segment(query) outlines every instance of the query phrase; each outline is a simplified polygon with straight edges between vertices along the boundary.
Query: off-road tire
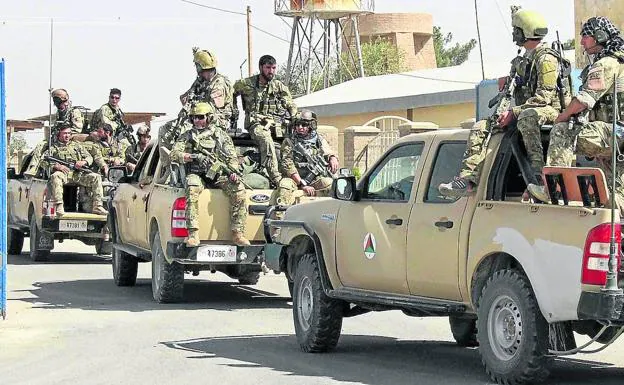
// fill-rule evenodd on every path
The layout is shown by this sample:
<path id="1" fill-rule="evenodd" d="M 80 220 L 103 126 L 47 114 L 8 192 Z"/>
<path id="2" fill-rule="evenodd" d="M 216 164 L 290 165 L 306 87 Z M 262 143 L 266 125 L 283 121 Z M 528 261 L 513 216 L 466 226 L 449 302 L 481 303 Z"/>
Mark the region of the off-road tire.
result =
<path id="1" fill-rule="evenodd" d="M 548 360 L 547 356 L 549 327 L 541 313 L 528 279 L 523 275 L 513 270 L 502 270 L 494 273 L 485 284 L 478 302 L 478 315 L 477 328 L 480 355 L 486 371 L 494 381 L 500 384 L 530 384 L 542 381 L 548 376 Z"/>
<path id="2" fill-rule="evenodd" d="M 15 229 L 9 228 L 7 232 L 7 250 L 8 254 L 13 255 L 20 255 L 22 251 L 24 242 L 24 234 L 20 231 Z"/>
<path id="3" fill-rule="evenodd" d="M 293 297 L 294 286 L 294 282 L 287 280 L 287 284 L 289 293 L 291 298 Z"/>
<path id="4" fill-rule="evenodd" d="M 37 239 L 40 235 L 40 231 L 36 222 L 35 215 L 31 213 L 30 220 L 30 259 L 36 262 L 47 261 L 49 258 L 50 250 L 37 250 Z"/>
<path id="5" fill-rule="evenodd" d="M 297 340 L 302 350 L 309 353 L 325 352 L 333 349 L 337 345 L 341 331 L 343 315 L 343 302 L 326 296 L 321 283 L 321 272 L 314 254 L 307 254 L 302 257 L 297 265 L 295 273 L 293 297 L 293 316 Z"/>
<path id="6" fill-rule="evenodd" d="M 104 241 L 102 238 L 95 243 L 96 254 L 101 255 L 111 255 L 113 251 L 113 246 L 111 241 Z"/>
<path id="7" fill-rule="evenodd" d="M 239 277 L 238 278 L 239 283 L 243 285 L 255 285 L 257 284 L 259 280 L 260 274 L 259 272 L 249 272 Z"/>
<path id="8" fill-rule="evenodd" d="M 134 286 L 136 282 L 138 267 L 138 260 L 131 255 L 123 251 L 117 249 L 113 249 L 112 254 L 112 266 L 114 283 L 118 286 Z"/>
<path id="9" fill-rule="evenodd" d="M 183 297 L 184 275 L 184 270 L 182 265 L 175 262 L 169 263 L 165 260 L 165 255 L 162 249 L 160 237 L 157 232 L 153 239 L 152 244 L 152 291 L 154 300 L 159 303 L 173 303 L 180 302 Z"/>
<path id="10" fill-rule="evenodd" d="M 452 316 L 450 316 L 449 319 L 450 328 L 453 336 L 457 344 L 462 347 L 474 347 L 478 346 L 477 333 L 476 319 L 463 318 Z"/>

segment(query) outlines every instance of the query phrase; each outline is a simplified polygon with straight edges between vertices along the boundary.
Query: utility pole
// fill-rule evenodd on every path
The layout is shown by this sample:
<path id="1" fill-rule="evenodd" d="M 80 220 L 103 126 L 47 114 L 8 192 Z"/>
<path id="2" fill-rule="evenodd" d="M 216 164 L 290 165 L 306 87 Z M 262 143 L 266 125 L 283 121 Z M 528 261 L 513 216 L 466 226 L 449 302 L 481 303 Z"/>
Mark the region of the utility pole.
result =
<path id="1" fill-rule="evenodd" d="M 247 26 L 247 43 L 248 53 L 247 57 L 248 67 L 248 76 L 252 76 L 252 53 L 251 30 L 251 7 L 247 6 L 246 10 Z"/>
<path id="2" fill-rule="evenodd" d="M 474 0 L 475 16 L 477 33 L 478 37 L 478 41 L 480 54 L 480 59 L 482 75 L 482 79 L 485 80 L 485 75 L 483 57 L 483 53 L 482 48 L 480 31 L 479 24 L 478 9 L 477 4 L 477 0 Z"/>

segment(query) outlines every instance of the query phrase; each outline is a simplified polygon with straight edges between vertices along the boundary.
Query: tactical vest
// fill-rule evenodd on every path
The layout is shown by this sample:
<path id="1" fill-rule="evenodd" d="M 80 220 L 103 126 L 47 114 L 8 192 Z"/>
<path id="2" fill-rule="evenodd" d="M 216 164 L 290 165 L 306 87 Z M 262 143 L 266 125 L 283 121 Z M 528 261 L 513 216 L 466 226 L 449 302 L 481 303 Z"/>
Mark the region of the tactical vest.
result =
<path id="1" fill-rule="evenodd" d="M 64 145 L 57 142 L 57 143 L 52 146 L 51 151 L 52 156 L 68 162 L 75 162 L 81 160 L 82 156 L 80 149 L 76 143 L 71 141 Z"/>
<path id="2" fill-rule="evenodd" d="M 296 144 L 299 143 L 311 154 L 316 155 L 320 154 L 321 150 L 321 145 L 320 138 L 321 137 L 317 136 L 316 141 L 312 142 L 309 141 L 299 140 L 295 138 L 292 139 L 293 145 L 293 158 L 296 169 L 302 179 L 307 179 L 310 174 L 308 167 L 309 163 L 307 159 L 304 154 L 300 153 L 296 148 Z"/>
<path id="3" fill-rule="evenodd" d="M 194 154 L 213 153 L 219 144 L 215 136 L 213 135 L 199 133 L 194 139 L 192 134 L 188 136 L 189 142 L 187 146 L 190 153 Z M 198 162 L 200 161 L 194 160 L 193 161 L 185 164 L 186 172 L 196 174 L 203 177 L 209 177 L 209 179 L 215 179 L 219 170 L 207 169 Z"/>

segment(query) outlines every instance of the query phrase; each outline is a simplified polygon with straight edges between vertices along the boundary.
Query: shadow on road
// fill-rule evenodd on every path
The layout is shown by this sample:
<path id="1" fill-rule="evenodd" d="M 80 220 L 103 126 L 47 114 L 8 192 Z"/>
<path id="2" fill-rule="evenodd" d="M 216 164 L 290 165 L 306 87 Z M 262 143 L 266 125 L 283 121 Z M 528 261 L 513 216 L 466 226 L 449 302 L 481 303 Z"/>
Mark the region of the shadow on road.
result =
<path id="1" fill-rule="evenodd" d="M 65 252 L 55 253 L 53 250 L 49 257 L 48 261 L 36 262 L 31 260 L 28 253 L 23 253 L 20 255 L 7 255 L 7 265 L 30 265 L 53 264 L 111 264 L 111 257 L 103 255 L 99 256 L 92 253 L 69 253 Z"/>
<path id="2" fill-rule="evenodd" d="M 346 381 L 372 385 L 401 384 L 437 385 L 442 384 L 491 384 L 481 364 L 478 349 L 460 348 L 453 343 L 430 341 L 408 341 L 387 337 L 355 335 L 342 335 L 336 351 L 326 354 L 308 354 L 300 351 L 294 335 L 249 335 L 240 336 L 204 338 L 182 341 L 161 342 L 164 346 L 186 352 L 189 359 L 227 359 L 239 362 L 223 362 L 222 365 L 233 368 L 264 367 L 282 372 L 286 376 L 326 377 L 338 381 Z M 571 359 L 560 359 L 553 364 L 548 384 L 593 384 L 610 385 L 621 384 L 624 377 L 624 369 L 612 367 L 605 363 Z"/>
<path id="3" fill-rule="evenodd" d="M 226 311 L 241 309 L 272 308 L 291 308 L 288 303 L 290 299 L 249 286 L 225 282 L 214 282 L 203 280 L 186 280 L 184 288 L 184 302 L 176 304 L 159 304 L 153 301 L 150 280 L 138 279 L 135 287 L 116 287 L 112 279 L 104 279 L 46 282 L 33 282 L 34 289 L 15 290 L 11 293 L 24 292 L 31 294 L 30 298 L 22 298 L 18 300 L 32 303 L 34 308 L 75 308 L 89 310 L 105 310 L 138 312 L 153 310 L 173 310 L 184 309 L 189 310 L 210 309 Z"/>

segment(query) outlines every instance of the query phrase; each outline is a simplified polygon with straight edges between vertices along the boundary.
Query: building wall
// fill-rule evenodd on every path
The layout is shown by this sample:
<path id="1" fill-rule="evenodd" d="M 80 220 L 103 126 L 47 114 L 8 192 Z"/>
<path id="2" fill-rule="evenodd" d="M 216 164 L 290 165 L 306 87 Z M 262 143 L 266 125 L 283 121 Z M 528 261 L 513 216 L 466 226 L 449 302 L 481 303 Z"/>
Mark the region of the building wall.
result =
<path id="1" fill-rule="evenodd" d="M 604 16 L 617 25 L 620 30 L 624 32 L 624 1 L 620 0 L 575 0 L 575 34 L 576 48 L 575 46 L 577 68 L 583 68 L 587 63 L 584 56 L 582 48 L 580 45 L 580 29 L 583 22 L 594 16 Z"/>

